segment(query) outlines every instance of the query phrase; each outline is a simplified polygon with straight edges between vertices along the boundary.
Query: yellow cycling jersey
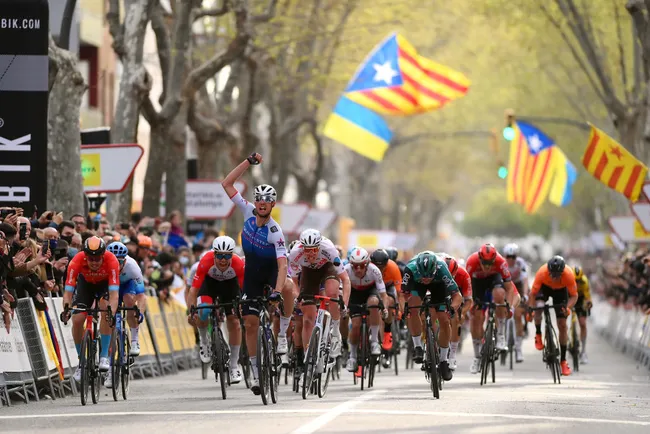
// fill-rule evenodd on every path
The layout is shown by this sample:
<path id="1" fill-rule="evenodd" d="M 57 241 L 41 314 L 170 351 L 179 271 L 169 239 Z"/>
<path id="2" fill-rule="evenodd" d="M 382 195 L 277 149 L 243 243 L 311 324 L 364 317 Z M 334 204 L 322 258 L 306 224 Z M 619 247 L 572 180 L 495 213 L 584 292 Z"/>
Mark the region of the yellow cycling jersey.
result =
<path id="1" fill-rule="evenodd" d="M 576 280 L 577 287 L 579 296 L 584 298 L 586 300 L 591 300 L 589 281 L 587 277 L 583 276 L 582 278 Z"/>

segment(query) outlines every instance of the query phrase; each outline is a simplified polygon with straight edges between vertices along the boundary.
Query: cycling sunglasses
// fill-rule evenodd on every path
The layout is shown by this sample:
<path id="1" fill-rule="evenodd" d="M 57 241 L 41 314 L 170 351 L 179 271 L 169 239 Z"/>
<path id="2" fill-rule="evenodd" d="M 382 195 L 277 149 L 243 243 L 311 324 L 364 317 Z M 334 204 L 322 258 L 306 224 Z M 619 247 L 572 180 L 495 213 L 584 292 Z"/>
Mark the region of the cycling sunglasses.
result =
<path id="1" fill-rule="evenodd" d="M 275 200 L 273 196 L 269 195 L 262 195 L 260 196 L 255 196 L 255 201 L 258 202 L 272 203 L 276 201 Z"/>
<path id="2" fill-rule="evenodd" d="M 100 262 L 103 260 L 103 256 L 93 256 L 87 255 L 86 258 L 88 262 Z"/>
<path id="3" fill-rule="evenodd" d="M 367 264 L 351 264 L 354 269 L 363 269 L 367 268 Z"/>
<path id="4" fill-rule="evenodd" d="M 506 258 L 509 259 L 517 259 L 517 256 L 515 255 L 507 255 Z"/>
<path id="5" fill-rule="evenodd" d="M 233 254 L 231 253 L 215 253 L 215 258 L 219 260 L 230 260 L 233 256 Z"/>

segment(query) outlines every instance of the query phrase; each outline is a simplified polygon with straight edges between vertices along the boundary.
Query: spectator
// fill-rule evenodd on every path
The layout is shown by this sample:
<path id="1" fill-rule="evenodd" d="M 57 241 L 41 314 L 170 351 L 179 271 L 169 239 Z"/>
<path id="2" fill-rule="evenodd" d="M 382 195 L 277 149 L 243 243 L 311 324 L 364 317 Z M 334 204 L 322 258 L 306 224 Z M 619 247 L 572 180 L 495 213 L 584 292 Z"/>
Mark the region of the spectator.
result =
<path id="1" fill-rule="evenodd" d="M 72 221 L 64 220 L 58 225 L 57 229 L 60 234 L 60 238 L 66 241 L 69 246 L 72 242 L 72 239 L 75 234 L 75 225 Z"/>
<path id="2" fill-rule="evenodd" d="M 77 233 L 83 233 L 83 232 L 88 230 L 86 218 L 79 214 L 75 214 L 71 216 L 70 220 L 75 226 L 74 228 Z"/>

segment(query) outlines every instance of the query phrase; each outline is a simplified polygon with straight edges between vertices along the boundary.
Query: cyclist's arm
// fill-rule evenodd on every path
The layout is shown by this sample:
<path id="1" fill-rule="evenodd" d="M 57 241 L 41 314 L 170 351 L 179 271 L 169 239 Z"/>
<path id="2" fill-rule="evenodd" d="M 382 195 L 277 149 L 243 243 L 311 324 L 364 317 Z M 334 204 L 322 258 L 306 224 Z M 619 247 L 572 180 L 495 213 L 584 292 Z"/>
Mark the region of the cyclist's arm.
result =
<path id="1" fill-rule="evenodd" d="M 562 282 L 566 287 L 568 292 L 569 298 L 567 302 L 567 308 L 573 308 L 577 301 L 578 297 L 577 285 L 575 279 L 573 272 L 569 267 L 566 267 L 562 274 Z"/>
<path id="2" fill-rule="evenodd" d="M 590 284 L 589 279 L 585 276 L 584 278 L 583 276 L 584 282 L 584 295 L 585 301 L 591 302 Z"/>
<path id="3" fill-rule="evenodd" d="M 239 179 L 250 166 L 250 164 L 247 159 L 246 159 L 237 166 L 226 176 L 222 182 L 222 185 L 229 198 L 233 199 L 238 193 L 237 189 L 234 187 L 234 183 Z M 239 203 L 236 204 L 241 207 Z"/>
<path id="4" fill-rule="evenodd" d="M 287 253 L 282 229 L 276 223 L 275 226 L 271 226 L 269 231 L 268 242 L 274 245 L 276 254 L 278 271 L 276 282 L 275 291 L 280 292 L 283 290 L 287 276 L 287 272 L 288 268 L 287 263 Z"/>
<path id="5" fill-rule="evenodd" d="M 189 292 L 187 303 L 189 307 L 197 305 L 197 296 L 198 292 L 202 285 L 205 279 L 206 275 L 212 264 L 214 260 L 213 257 L 213 253 L 208 253 L 201 259 L 195 273 Z"/>
<path id="6" fill-rule="evenodd" d="M 82 259 L 83 252 L 78 253 L 80 254 L 75 255 L 68 265 L 67 274 L 65 284 L 65 288 L 63 296 L 63 305 L 71 306 L 71 304 L 76 286 L 79 273 L 82 264 L 83 258 Z"/>
<path id="7" fill-rule="evenodd" d="M 105 260 L 109 271 L 108 285 L 109 295 L 109 300 L 108 300 L 112 313 L 115 314 L 117 310 L 119 300 L 119 296 L 120 282 L 119 283 L 120 268 L 119 263 L 116 257 L 110 252 L 106 252 L 104 255 L 104 262 Z"/>
<path id="8" fill-rule="evenodd" d="M 533 284 L 530 292 L 528 304 L 531 308 L 535 307 L 535 301 L 536 297 L 540 290 L 544 280 L 544 278 L 548 273 L 545 267 L 546 266 L 542 266 L 537 272 L 535 276 Z"/>
<path id="9" fill-rule="evenodd" d="M 458 309 L 462 301 L 462 296 L 458 286 L 446 265 L 443 261 L 442 265 L 438 270 L 438 277 L 444 284 L 446 288 L 448 294 L 451 298 L 451 306 L 454 310 Z"/>
<path id="10" fill-rule="evenodd" d="M 342 292 L 343 290 L 343 301 L 346 306 L 348 305 L 350 297 L 351 289 L 351 285 L 350 281 L 349 276 L 345 270 L 343 270 L 338 276 L 342 283 L 343 287 Z"/>

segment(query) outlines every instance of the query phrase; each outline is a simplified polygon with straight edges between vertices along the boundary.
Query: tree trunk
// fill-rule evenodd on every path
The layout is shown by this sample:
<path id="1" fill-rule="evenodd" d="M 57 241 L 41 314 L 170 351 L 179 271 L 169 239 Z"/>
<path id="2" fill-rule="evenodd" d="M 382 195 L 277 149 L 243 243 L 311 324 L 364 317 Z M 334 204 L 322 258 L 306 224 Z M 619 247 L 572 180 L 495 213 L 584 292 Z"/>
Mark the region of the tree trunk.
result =
<path id="1" fill-rule="evenodd" d="M 50 74 L 55 74 L 49 95 L 48 112 L 48 198 L 47 209 L 61 211 L 67 216 L 76 213 L 84 213 L 84 202 L 83 183 L 81 171 L 80 149 L 81 143 L 79 124 L 81 100 L 86 88 L 84 80 L 77 68 L 77 57 L 69 51 L 58 48 L 50 36 L 49 54 L 50 62 L 55 64 L 55 69 L 50 69 Z"/>
<path id="2" fill-rule="evenodd" d="M 169 152 L 168 156 L 166 172 L 166 214 L 168 215 L 171 211 L 178 210 L 185 216 L 186 204 L 187 164 L 186 151 L 186 130 L 188 106 L 185 102 L 167 129 L 165 136 L 169 142 L 168 147 Z"/>
<path id="3" fill-rule="evenodd" d="M 120 56 L 123 69 L 119 88 L 114 120 L 111 129 L 111 143 L 137 143 L 137 129 L 141 105 L 143 98 L 147 97 L 151 88 L 151 79 L 143 65 L 143 48 L 145 33 L 154 0 L 125 0 L 125 16 L 122 31 L 123 52 L 116 50 Z M 131 211 L 132 197 L 132 180 L 124 192 L 112 195 L 109 200 L 108 211 L 108 217 L 110 222 L 123 221 L 128 221 Z"/>
<path id="4" fill-rule="evenodd" d="M 150 216 L 157 216 L 159 213 L 160 195 L 162 183 L 162 179 L 167 163 L 166 141 L 169 138 L 165 136 L 166 130 L 159 124 L 153 124 L 150 130 L 150 150 L 154 150 L 154 152 L 150 151 L 147 169 L 145 176 L 142 209 L 143 215 Z"/>

